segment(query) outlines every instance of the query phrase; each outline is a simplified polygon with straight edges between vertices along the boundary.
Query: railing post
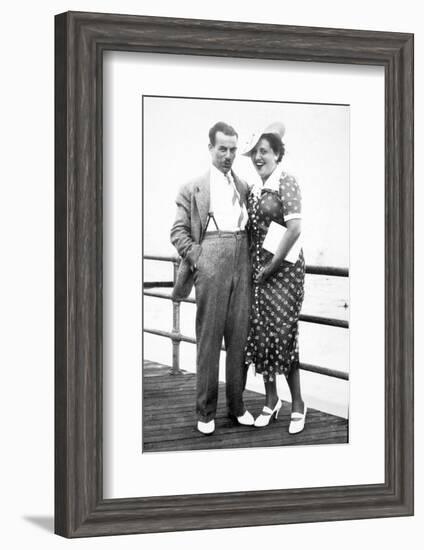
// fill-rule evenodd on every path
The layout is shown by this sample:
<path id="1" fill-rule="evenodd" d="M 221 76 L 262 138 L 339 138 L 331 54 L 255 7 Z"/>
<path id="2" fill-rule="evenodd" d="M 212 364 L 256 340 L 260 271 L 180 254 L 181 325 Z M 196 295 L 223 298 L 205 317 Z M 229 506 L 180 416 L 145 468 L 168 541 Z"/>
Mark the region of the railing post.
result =
<path id="1" fill-rule="evenodd" d="M 173 323 L 172 332 L 173 336 L 172 341 L 172 347 L 173 351 L 172 356 L 172 368 L 170 373 L 173 375 L 181 373 L 180 368 L 180 312 L 180 302 L 173 301 Z M 176 282 L 178 267 L 177 261 L 173 261 L 173 281 L 174 287 Z"/>

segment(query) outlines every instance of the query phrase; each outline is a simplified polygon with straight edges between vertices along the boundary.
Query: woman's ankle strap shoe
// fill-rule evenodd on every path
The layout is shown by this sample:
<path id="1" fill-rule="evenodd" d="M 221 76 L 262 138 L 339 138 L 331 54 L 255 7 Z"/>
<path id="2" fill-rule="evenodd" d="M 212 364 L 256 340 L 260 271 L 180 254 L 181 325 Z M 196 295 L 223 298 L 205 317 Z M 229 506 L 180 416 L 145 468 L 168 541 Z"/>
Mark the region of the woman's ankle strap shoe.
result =
<path id="1" fill-rule="evenodd" d="M 289 427 L 289 433 L 291 434 L 295 434 L 300 433 L 304 429 L 307 410 L 307 406 L 305 404 L 304 406 L 304 410 L 303 414 L 298 412 L 293 412 L 291 415 L 291 421 Z"/>
<path id="2" fill-rule="evenodd" d="M 281 410 L 282 403 L 279 398 L 273 410 L 268 407 L 264 406 L 262 411 L 260 415 L 255 419 L 254 426 L 257 427 L 264 427 L 268 425 L 274 417 L 277 419 L 280 408 Z"/>

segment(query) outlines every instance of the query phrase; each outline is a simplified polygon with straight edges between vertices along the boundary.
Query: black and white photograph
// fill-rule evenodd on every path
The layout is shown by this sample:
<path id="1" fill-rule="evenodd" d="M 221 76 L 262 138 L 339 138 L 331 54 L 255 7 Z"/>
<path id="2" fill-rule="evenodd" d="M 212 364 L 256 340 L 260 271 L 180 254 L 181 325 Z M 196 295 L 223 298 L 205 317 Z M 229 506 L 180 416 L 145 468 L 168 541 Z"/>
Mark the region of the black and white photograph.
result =
<path id="1" fill-rule="evenodd" d="M 231 98 L 172 97 L 143 95 L 142 102 L 143 274 L 143 318 L 142 452 L 150 452 L 306 445 L 349 444 L 349 212 L 350 108 L 348 104 L 301 103 L 278 101 L 256 101 Z"/>
<path id="2" fill-rule="evenodd" d="M 358 0 L 351 8 L 331 0 L 294 2 L 171 1 L 139 2 L 104 0 L 30 2 L 26 0 L 2 5 L 2 193 L 1 210 L 2 258 L 1 311 L 2 419 L 1 542 L 4 549 L 81 550 L 176 550 L 258 550 L 266 546 L 297 550 L 359 550 L 375 542 L 386 550 L 415 549 L 423 534 L 424 494 L 420 465 L 424 459 L 423 369 L 413 367 L 423 362 L 424 245 L 423 186 L 423 148 L 424 36 L 420 4 L 412 1 L 380 3 Z"/>

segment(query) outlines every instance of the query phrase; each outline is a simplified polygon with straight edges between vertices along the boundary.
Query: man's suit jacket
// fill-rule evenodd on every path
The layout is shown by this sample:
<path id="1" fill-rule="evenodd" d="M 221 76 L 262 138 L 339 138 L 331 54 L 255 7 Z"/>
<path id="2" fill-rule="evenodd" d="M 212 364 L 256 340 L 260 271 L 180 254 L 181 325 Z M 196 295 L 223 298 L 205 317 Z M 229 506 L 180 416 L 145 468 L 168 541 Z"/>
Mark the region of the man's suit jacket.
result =
<path id="1" fill-rule="evenodd" d="M 175 287 L 173 293 L 173 299 L 185 299 L 189 294 L 193 286 L 193 267 L 196 263 L 201 251 L 201 246 L 200 242 L 205 229 L 210 209 L 210 170 L 200 177 L 190 181 L 181 187 L 176 198 L 177 210 L 175 221 L 171 229 L 171 241 L 182 258 Z M 239 192 L 242 203 L 247 205 L 248 185 L 231 172 L 236 187 Z"/>

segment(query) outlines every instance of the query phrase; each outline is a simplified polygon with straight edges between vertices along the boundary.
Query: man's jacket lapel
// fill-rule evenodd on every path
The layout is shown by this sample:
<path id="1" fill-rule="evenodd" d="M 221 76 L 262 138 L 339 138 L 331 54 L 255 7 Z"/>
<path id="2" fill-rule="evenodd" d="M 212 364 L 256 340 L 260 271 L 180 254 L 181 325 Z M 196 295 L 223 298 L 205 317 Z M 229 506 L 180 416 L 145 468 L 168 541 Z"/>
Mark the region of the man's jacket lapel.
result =
<path id="1" fill-rule="evenodd" d="M 241 199 L 242 204 L 247 204 L 247 202 L 246 191 L 247 191 L 246 187 L 241 181 L 235 174 L 232 170 L 231 173 L 233 177 L 234 183 L 239 194 Z"/>
<path id="2" fill-rule="evenodd" d="M 207 221 L 208 214 L 210 209 L 210 171 L 208 171 L 199 181 L 195 188 L 195 199 L 197 207 L 199 214 L 201 224 L 203 229 L 205 228 Z"/>

